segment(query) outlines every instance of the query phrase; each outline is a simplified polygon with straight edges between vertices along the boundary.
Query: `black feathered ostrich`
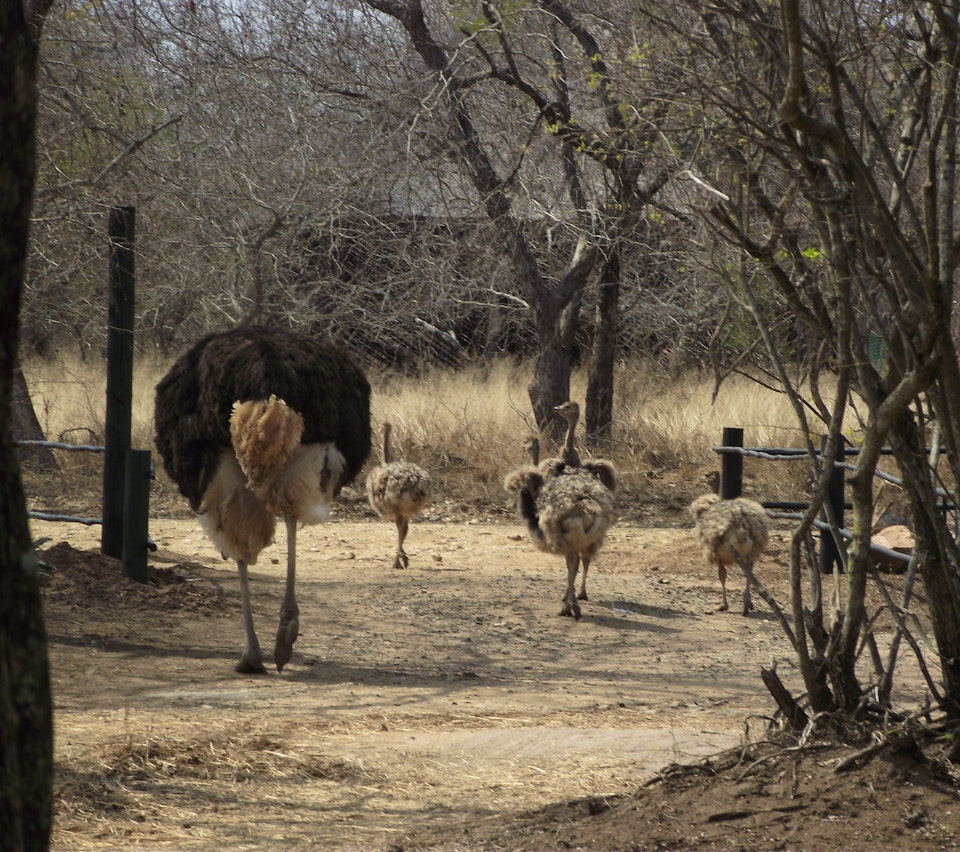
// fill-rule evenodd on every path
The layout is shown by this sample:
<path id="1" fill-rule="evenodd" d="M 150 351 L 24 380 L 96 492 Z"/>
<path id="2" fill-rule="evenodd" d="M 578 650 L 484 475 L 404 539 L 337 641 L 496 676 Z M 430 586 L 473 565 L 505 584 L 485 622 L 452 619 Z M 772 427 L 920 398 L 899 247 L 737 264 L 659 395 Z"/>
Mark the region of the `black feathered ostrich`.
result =
<path id="1" fill-rule="evenodd" d="M 279 672 L 290 659 L 299 628 L 295 588 L 296 564 L 296 532 L 298 523 L 314 524 L 326 519 L 328 502 L 359 473 L 371 450 L 370 385 L 355 358 L 341 347 L 292 330 L 252 326 L 209 335 L 196 342 L 175 364 L 156 387 L 155 414 L 156 445 L 164 465 L 222 555 L 238 562 L 246 645 L 235 670 L 242 673 L 265 673 L 251 611 L 248 568 L 274 537 L 277 514 L 284 516 L 287 533 L 287 577 L 273 659 Z"/>

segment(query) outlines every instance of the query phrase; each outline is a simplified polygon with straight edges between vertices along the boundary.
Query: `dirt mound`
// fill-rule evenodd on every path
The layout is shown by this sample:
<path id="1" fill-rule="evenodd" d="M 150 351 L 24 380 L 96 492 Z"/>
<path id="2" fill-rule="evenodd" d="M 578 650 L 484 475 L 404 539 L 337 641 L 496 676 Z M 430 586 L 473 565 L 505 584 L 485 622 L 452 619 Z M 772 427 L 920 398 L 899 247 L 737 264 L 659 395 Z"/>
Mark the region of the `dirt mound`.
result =
<path id="1" fill-rule="evenodd" d="M 937 743 L 925 752 L 911 739 L 864 754 L 869 748 L 830 741 L 797 746 L 769 740 L 729 750 L 694 764 L 670 765 L 632 794 L 574 799 L 515 817 L 511 822 L 480 821 L 464 828 L 462 837 L 412 837 L 407 845 L 394 847 L 395 852 L 425 848 L 455 852 L 478 849 L 498 849 L 528 852 L 562 849 L 596 849 L 611 852 L 643 852 L 647 850 L 732 849 L 754 852 L 769 850 L 843 850 L 847 852 L 873 852 L 880 849 L 940 850 L 957 848 L 960 843 L 958 774 Z"/>
<path id="2" fill-rule="evenodd" d="M 38 552 L 41 563 L 41 583 L 48 605 L 53 604 L 78 612 L 117 607 L 148 612 L 159 610 L 217 614 L 238 608 L 233 595 L 229 595 L 220 587 L 218 579 L 211 579 L 208 570 L 198 564 L 181 562 L 166 566 L 149 566 L 146 583 L 141 583 L 126 577 L 121 561 L 104 555 L 97 549 L 78 550 L 67 542 L 60 542 Z"/>

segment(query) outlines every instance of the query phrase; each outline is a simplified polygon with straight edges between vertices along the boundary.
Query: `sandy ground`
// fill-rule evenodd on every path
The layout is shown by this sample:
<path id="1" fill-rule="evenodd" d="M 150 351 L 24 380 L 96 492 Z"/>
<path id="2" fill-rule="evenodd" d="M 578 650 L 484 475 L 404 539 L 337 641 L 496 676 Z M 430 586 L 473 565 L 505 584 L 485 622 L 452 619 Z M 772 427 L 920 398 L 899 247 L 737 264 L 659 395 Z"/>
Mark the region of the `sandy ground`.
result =
<path id="1" fill-rule="evenodd" d="M 243 642 L 235 567 L 221 560 L 193 520 L 152 520 L 151 583 L 127 582 L 117 562 L 99 556 L 99 528 L 33 522 L 33 535 L 51 537 L 43 547 L 56 728 L 57 806 L 54 849 L 405 849 L 427 830 L 454 836 L 480 818 L 507 819 L 555 801 L 626 793 L 669 763 L 696 760 L 761 733 L 775 708 L 758 675 L 775 658 L 786 686 L 801 691 L 786 640 L 762 600 L 749 618 L 738 615 L 743 580 L 731 578 L 731 613 L 716 613 L 720 583 L 703 564 L 689 528 L 617 525 L 591 572 L 581 621 L 558 617 L 565 573 L 561 559 L 534 551 L 518 522 L 429 520 L 415 523 L 408 539 L 409 569 L 391 569 L 395 530 L 374 520 L 333 518 L 329 523 L 300 531 L 298 587 L 301 633 L 292 661 L 282 673 L 242 677 L 232 670 Z M 252 571 L 256 622 L 264 650 L 271 648 L 283 586 L 285 554 L 282 532 Z M 787 531 L 778 530 L 758 570 L 763 581 L 786 603 Z M 920 696 L 906 691 L 904 707 Z"/>

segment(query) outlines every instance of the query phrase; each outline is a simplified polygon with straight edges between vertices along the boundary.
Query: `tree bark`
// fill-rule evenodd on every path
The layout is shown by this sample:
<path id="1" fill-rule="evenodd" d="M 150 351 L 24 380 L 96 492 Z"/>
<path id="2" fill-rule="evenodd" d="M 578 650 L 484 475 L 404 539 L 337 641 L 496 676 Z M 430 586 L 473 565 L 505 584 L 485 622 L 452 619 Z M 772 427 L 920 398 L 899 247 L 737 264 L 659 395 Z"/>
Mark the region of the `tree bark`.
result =
<path id="1" fill-rule="evenodd" d="M 802 732 L 809 722 L 808 716 L 789 692 L 774 669 L 761 668 L 761 678 L 773 698 L 795 732 Z"/>
<path id="2" fill-rule="evenodd" d="M 601 265 L 598 302 L 596 310 L 595 332 L 589 365 L 586 404 L 585 431 L 587 439 L 592 441 L 609 440 L 612 434 L 614 391 L 614 371 L 617 347 L 621 272 L 621 254 L 619 241 L 614 241 Z"/>
<path id="3" fill-rule="evenodd" d="M 17 362 L 20 302 L 26 266 L 26 255 L 35 178 L 36 76 L 39 28 L 47 4 L 0 0 L 0 147 L 0 303 L 5 307 L 0 313 L 0 842 L 4 850 L 47 850 L 52 823 L 52 714 L 46 644 L 36 557 L 32 549 L 23 488 L 12 433 L 13 380 Z"/>
<path id="4" fill-rule="evenodd" d="M 936 498 L 931 487 L 921 437 L 909 413 L 897 419 L 889 438 L 904 481 L 904 490 L 909 503 L 919 552 L 923 555 L 922 572 L 943 679 L 943 702 L 946 711 L 954 721 L 960 719 L 960 597 L 958 585 L 957 567 L 951 559 L 951 544 L 943 538 Z"/>

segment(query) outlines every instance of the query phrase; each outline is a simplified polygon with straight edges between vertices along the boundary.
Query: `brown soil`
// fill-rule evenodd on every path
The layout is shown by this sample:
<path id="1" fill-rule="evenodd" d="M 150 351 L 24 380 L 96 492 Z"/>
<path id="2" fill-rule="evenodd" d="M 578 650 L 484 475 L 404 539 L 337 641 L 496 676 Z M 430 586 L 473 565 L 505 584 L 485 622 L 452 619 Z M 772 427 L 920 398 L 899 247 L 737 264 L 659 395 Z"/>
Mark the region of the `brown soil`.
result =
<path id="1" fill-rule="evenodd" d="M 56 722 L 56 849 L 292 850 L 775 849 L 803 850 L 952 849 L 960 845 L 960 809 L 955 774 L 934 748 L 885 748 L 842 773 L 836 765 L 869 742 L 840 745 L 815 731 L 801 747 L 769 727 L 775 707 L 759 676 L 775 657 L 782 680 L 796 696 L 802 690 L 787 643 L 764 603 L 749 618 L 737 614 L 743 581 L 732 579 L 732 613 L 717 613 L 719 582 L 703 565 L 683 514 L 658 523 L 629 516 L 616 527 L 591 573 L 582 621 L 558 617 L 565 572 L 560 559 L 536 552 L 509 514 L 477 516 L 449 504 L 411 528 L 408 571 L 390 569 L 395 533 L 355 504 L 300 535 L 298 593 L 302 634 L 285 672 L 250 678 L 232 670 L 242 644 L 238 587 L 233 566 L 220 560 L 190 517 L 152 519 L 151 534 L 157 543 L 147 585 L 125 580 L 120 564 L 99 554 L 99 527 L 34 522 L 35 537 L 50 536 L 42 551 Z M 270 649 L 283 587 L 283 534 L 252 571 L 260 643 Z M 781 602 L 786 602 L 787 531 L 777 530 L 758 572 Z M 899 707 L 909 713 L 924 697 L 918 674 L 904 657 Z M 871 613 L 880 610 L 878 590 L 871 589 Z M 895 596 L 900 578 L 886 577 Z"/>

